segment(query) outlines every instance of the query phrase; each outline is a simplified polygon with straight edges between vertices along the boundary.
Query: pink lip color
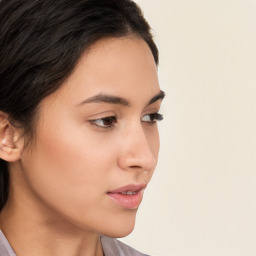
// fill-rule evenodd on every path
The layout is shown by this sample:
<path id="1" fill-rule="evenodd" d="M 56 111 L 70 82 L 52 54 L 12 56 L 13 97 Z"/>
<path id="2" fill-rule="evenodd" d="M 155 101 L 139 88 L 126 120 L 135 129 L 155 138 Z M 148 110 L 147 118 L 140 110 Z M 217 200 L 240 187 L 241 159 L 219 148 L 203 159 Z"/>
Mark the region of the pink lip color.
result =
<path id="1" fill-rule="evenodd" d="M 107 193 L 108 196 L 121 206 L 128 209 L 137 209 L 140 204 L 142 200 L 143 196 L 143 192 L 146 186 L 145 184 L 140 184 L 142 185 L 128 185 L 117 189 Z M 133 195 L 129 195 L 123 194 L 121 193 L 126 191 L 130 191 L 137 192 Z"/>

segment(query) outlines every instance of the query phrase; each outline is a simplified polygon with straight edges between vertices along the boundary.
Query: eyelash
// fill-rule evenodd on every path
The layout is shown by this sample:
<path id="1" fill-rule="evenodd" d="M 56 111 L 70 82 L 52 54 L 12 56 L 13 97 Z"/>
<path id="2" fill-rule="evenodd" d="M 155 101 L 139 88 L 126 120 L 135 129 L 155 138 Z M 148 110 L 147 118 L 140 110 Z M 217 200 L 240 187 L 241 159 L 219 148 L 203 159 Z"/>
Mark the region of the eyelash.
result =
<path id="1" fill-rule="evenodd" d="M 91 124 L 103 129 L 109 129 L 113 128 L 117 120 L 116 116 L 108 116 L 103 118 L 91 120 L 90 121 Z M 159 113 L 150 113 L 152 114 L 148 114 L 142 117 L 142 121 L 143 122 L 147 123 L 148 125 L 152 125 L 159 121 L 163 120 L 163 115 Z M 101 122 L 105 122 L 109 123 L 110 121 L 110 124 L 98 124 Z M 148 117 L 149 120 L 143 120 L 144 117 Z"/>

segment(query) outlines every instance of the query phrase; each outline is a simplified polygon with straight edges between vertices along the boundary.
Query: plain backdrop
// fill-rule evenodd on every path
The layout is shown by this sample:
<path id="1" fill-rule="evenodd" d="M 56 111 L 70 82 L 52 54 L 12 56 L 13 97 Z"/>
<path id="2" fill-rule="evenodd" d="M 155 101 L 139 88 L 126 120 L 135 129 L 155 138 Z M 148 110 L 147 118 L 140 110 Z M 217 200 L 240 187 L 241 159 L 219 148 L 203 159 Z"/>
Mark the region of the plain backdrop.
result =
<path id="1" fill-rule="evenodd" d="M 138 213 L 136 227 L 133 233 L 122 240 L 143 252 L 157 256 L 256 256 L 256 1 L 250 0 L 137 0 L 152 27 L 160 53 L 159 77 L 161 86 L 167 95 L 161 111 L 166 119 L 159 124 L 161 139 L 161 146 L 159 164 Z"/>

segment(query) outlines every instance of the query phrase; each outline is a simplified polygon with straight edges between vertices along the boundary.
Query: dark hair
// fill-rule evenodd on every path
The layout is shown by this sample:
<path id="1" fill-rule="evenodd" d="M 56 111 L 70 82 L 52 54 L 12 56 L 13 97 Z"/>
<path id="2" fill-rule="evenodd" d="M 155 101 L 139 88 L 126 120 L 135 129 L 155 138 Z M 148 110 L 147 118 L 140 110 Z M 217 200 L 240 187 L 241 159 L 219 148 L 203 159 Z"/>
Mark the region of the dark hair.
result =
<path id="1" fill-rule="evenodd" d="M 57 90 L 74 69 L 80 57 L 86 49 L 98 40 L 108 37 L 115 37 L 136 36 L 142 38 L 147 43 L 151 50 L 157 65 L 158 63 L 158 50 L 152 38 L 150 27 L 144 18 L 140 9 L 132 0 L 60 0 L 56 1 L 48 0 L 0 0 L 0 111 L 7 113 L 11 122 L 21 127 L 25 134 L 33 134 L 38 104 L 43 98 Z M 9 181 L 8 164 L 0 158 L 0 212 L 8 199 Z"/>

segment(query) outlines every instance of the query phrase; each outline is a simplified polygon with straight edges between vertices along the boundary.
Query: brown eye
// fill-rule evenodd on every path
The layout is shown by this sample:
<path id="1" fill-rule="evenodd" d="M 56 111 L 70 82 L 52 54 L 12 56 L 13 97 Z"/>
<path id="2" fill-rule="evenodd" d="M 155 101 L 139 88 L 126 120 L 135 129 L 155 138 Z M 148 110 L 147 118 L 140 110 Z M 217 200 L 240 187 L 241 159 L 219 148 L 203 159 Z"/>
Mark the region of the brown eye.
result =
<path id="1" fill-rule="evenodd" d="M 92 120 L 90 122 L 99 127 L 104 128 L 111 128 L 116 122 L 116 117 L 114 116 L 110 116 L 108 117 Z"/>

